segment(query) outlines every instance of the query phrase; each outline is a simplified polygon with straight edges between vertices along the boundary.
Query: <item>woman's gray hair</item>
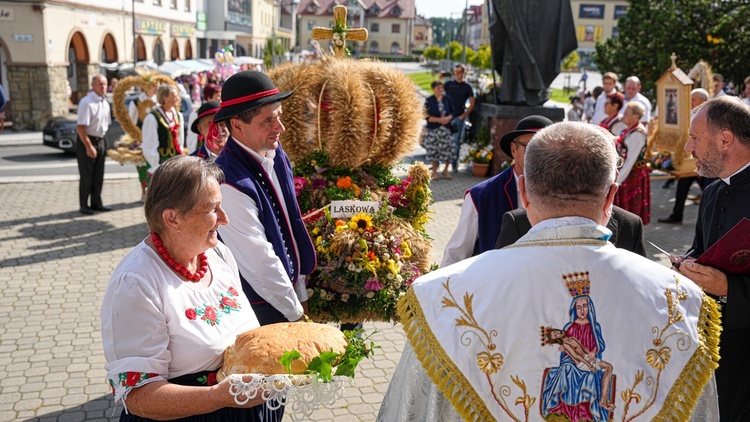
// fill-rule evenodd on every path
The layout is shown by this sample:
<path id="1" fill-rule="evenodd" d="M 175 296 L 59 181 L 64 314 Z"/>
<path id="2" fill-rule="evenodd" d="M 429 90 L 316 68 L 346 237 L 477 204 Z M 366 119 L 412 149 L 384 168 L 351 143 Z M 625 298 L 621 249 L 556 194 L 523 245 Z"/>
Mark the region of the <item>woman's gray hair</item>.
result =
<path id="1" fill-rule="evenodd" d="M 206 188 L 212 180 L 220 183 L 224 181 L 224 175 L 220 167 L 203 159 L 193 156 L 178 155 L 162 163 L 153 174 L 151 182 L 147 190 L 145 205 L 145 216 L 151 232 L 163 234 L 166 228 L 162 214 L 166 209 L 174 209 L 180 214 L 187 214 L 198 202 L 200 197 L 206 194 Z"/>
<path id="2" fill-rule="evenodd" d="M 551 125 L 534 135 L 526 150 L 524 161 L 524 177 L 526 190 L 530 200 L 542 208 L 555 209 L 595 201 L 603 201 L 611 185 L 615 179 L 617 156 L 614 144 L 614 137 L 603 128 L 586 123 L 576 122 L 564 122 Z"/>
<path id="3" fill-rule="evenodd" d="M 158 104 L 163 104 L 164 99 L 172 93 L 176 93 L 179 97 L 179 89 L 175 85 L 169 84 L 163 84 L 158 86 L 156 95 Z"/>
<path id="4" fill-rule="evenodd" d="M 628 109 L 628 107 L 631 111 L 633 113 L 639 117 L 639 119 L 643 117 L 645 113 L 645 106 L 639 102 L 637 101 L 631 101 L 626 104 L 625 108 Z"/>

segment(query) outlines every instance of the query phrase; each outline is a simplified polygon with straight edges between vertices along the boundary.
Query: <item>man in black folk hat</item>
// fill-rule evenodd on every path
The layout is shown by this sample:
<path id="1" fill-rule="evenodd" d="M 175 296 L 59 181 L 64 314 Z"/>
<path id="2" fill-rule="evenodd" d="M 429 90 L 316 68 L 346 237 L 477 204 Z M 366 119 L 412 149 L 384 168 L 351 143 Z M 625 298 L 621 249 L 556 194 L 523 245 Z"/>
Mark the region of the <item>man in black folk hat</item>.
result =
<path id="1" fill-rule="evenodd" d="M 281 102 L 293 92 L 279 92 L 269 77 L 258 71 L 244 71 L 231 76 L 223 86 L 220 108 L 214 116 L 214 123 L 225 122 L 230 134 L 221 156 L 215 162 L 222 167 L 227 181 L 221 185 L 222 205 L 229 218 L 229 225 L 219 227 L 220 239 L 232 250 L 237 262 L 244 290 L 261 325 L 298 320 L 305 314 L 307 297 L 304 276 L 314 270 L 316 259 L 313 245 L 303 223 L 295 194 L 290 160 L 280 145 L 278 136 L 286 130 L 280 120 L 282 111 Z"/>
<path id="2" fill-rule="evenodd" d="M 503 213 L 518 208 L 519 200 L 517 185 L 519 176 L 523 174 L 523 159 L 526 147 L 535 133 L 552 124 L 551 120 L 543 116 L 533 115 L 520 120 L 515 130 L 508 133 L 501 138 L 500 146 L 504 153 L 514 159 L 514 164 L 499 174 L 482 182 L 467 190 L 464 197 L 464 202 L 457 227 L 447 244 L 443 256 L 441 268 L 494 248 L 500 230 Z"/>

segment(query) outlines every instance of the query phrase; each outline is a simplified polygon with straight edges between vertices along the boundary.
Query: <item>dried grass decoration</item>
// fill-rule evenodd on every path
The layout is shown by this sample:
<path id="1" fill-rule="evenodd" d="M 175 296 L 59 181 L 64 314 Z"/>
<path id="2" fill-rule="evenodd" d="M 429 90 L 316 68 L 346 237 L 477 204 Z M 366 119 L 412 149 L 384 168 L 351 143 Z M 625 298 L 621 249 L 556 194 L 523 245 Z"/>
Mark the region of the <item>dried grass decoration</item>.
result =
<path id="1" fill-rule="evenodd" d="M 113 97 L 114 117 L 119 122 L 125 133 L 122 137 L 115 142 L 115 148 L 107 151 L 107 155 L 114 160 L 121 163 L 128 163 L 141 164 L 146 162 L 140 147 L 142 133 L 140 129 L 130 118 L 127 107 L 125 105 L 125 97 L 130 89 L 137 86 L 142 89 L 151 85 L 169 84 L 176 85 L 176 82 L 167 76 L 153 73 L 147 73 L 137 76 L 132 76 L 122 79 L 114 90 Z M 145 117 L 147 108 L 155 105 L 144 102 L 139 105 L 139 116 L 142 121 Z"/>
<path id="2" fill-rule="evenodd" d="M 393 168 L 404 156 L 415 148 L 421 133 L 424 108 L 412 82 L 401 72 L 376 61 L 357 61 L 344 57 L 345 42 L 366 37 L 366 30 L 346 28 L 344 6 L 335 6 L 334 11 L 336 23 L 333 29 L 317 28 L 317 39 L 333 39 L 335 57 L 324 57 L 316 63 L 289 64 L 273 68 L 269 74 L 280 91 L 294 90 L 294 94 L 284 101 L 281 120 L 286 129 L 279 140 L 294 163 L 295 191 L 307 227 L 317 251 L 317 269 L 307 277 L 309 315 L 318 322 L 394 321 L 397 317 L 395 305 L 416 277 L 431 270 L 430 239 L 425 230 L 431 198 L 429 169 L 421 163 L 412 164 L 404 181 L 394 175 Z M 329 209 L 332 200 L 380 201 L 380 211 L 371 214 L 360 213 L 349 218 L 332 218 Z"/>

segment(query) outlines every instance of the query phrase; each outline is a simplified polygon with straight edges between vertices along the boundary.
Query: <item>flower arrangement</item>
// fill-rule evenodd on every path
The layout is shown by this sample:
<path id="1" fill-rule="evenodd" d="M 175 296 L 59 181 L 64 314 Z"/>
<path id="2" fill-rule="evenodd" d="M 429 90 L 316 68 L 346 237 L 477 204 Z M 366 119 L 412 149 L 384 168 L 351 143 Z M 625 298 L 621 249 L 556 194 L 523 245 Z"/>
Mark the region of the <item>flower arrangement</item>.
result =
<path id="1" fill-rule="evenodd" d="M 649 163 L 652 170 L 660 170 L 669 171 L 674 170 L 671 153 L 667 151 L 653 155 Z"/>
<path id="2" fill-rule="evenodd" d="M 477 150 L 470 149 L 471 161 L 475 163 L 484 164 L 488 164 L 491 160 L 493 155 L 492 152 L 492 147 L 493 146 L 489 145 Z"/>
<path id="3" fill-rule="evenodd" d="M 429 256 L 430 240 L 425 231 L 431 199 L 429 185 L 429 170 L 421 163 L 412 165 L 404 181 L 394 176 L 391 167 L 378 165 L 350 169 L 342 166 L 329 166 L 328 156 L 323 151 L 315 151 L 295 165 L 295 191 L 307 227 L 316 249 L 318 261 L 317 269 L 307 277 L 308 305 L 311 317 L 316 321 L 360 322 L 366 320 L 390 321 L 396 318 L 396 303 L 418 276 L 432 269 Z M 347 218 L 332 218 L 329 206 L 332 200 L 358 200 L 379 202 L 379 211 L 371 213 L 361 212 Z"/>

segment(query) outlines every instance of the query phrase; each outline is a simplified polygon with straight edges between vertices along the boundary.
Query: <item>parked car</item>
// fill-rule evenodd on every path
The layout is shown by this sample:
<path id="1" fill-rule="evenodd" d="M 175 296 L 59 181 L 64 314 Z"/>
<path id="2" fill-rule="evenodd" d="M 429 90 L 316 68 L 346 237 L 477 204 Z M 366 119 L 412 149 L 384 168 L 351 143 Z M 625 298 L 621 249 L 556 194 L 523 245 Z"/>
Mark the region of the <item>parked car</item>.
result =
<path id="1" fill-rule="evenodd" d="M 68 153 L 75 153 L 75 144 L 77 141 L 77 117 L 74 113 L 69 115 L 51 118 L 46 124 L 43 130 L 43 144 L 51 147 L 60 149 Z M 115 141 L 125 134 L 119 122 L 113 118 L 110 126 L 105 136 L 106 145 L 108 149 L 114 148 Z M 192 111 L 192 103 L 190 97 L 183 94 L 181 100 L 181 105 L 180 110 L 183 116 L 184 124 L 187 125 L 189 116 Z M 125 98 L 126 108 L 137 96 L 137 94 L 130 94 Z"/>

